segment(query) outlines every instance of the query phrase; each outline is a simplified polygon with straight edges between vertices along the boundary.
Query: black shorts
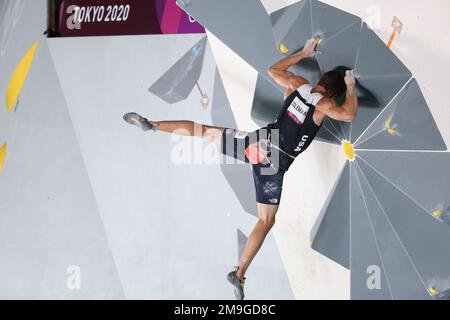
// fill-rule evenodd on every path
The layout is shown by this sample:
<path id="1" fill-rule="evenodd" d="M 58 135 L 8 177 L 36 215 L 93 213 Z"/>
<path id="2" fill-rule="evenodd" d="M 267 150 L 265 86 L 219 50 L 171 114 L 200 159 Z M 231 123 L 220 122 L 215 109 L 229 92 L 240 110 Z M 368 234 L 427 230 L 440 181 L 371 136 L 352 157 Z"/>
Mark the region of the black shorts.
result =
<path id="1" fill-rule="evenodd" d="M 269 205 L 279 205 L 281 200 L 282 190 L 285 171 L 276 168 L 270 164 L 259 164 L 257 165 L 252 165 L 254 182 L 255 183 L 256 199 L 257 203 Z M 244 162 L 250 163 L 245 154 L 245 151 L 249 145 L 258 141 L 261 139 L 267 139 L 267 129 L 263 128 L 254 132 L 245 132 L 232 129 L 225 129 L 222 136 L 221 147 L 221 152 L 225 155 Z"/>

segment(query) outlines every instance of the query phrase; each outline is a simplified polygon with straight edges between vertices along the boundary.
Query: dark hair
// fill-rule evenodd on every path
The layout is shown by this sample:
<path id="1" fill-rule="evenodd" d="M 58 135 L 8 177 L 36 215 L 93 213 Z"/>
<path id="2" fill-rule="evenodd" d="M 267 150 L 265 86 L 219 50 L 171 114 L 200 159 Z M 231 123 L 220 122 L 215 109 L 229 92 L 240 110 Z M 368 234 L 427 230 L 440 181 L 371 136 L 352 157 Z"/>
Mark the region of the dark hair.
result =
<path id="1" fill-rule="evenodd" d="M 331 97 L 336 98 L 344 94 L 347 88 L 346 84 L 344 80 L 345 76 L 345 72 L 340 72 L 342 71 L 336 69 L 323 74 L 317 85 L 322 86 L 327 92 Z"/>

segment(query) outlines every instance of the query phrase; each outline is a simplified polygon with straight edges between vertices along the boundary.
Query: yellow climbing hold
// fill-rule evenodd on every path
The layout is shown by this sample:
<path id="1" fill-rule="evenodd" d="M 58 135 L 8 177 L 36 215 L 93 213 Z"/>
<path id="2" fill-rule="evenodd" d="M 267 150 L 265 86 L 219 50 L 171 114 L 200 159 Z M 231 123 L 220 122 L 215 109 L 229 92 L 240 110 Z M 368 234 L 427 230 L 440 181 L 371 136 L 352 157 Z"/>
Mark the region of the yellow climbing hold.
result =
<path id="1" fill-rule="evenodd" d="M 7 89 L 6 96 L 6 100 L 7 112 L 12 111 L 17 102 L 23 86 L 27 77 L 29 70 L 32 64 L 35 53 L 38 46 L 38 42 L 35 42 L 33 45 L 24 56 L 16 68 L 11 78 Z"/>
<path id="2" fill-rule="evenodd" d="M 6 156 L 7 149 L 7 145 L 5 142 L 2 147 L 0 149 L 0 174 L 1 174 L 3 169 Z"/>
<path id="3" fill-rule="evenodd" d="M 355 153 L 353 145 L 348 141 L 346 139 L 342 144 L 343 150 L 346 157 L 349 161 L 354 161 L 355 159 Z"/>
<path id="4" fill-rule="evenodd" d="M 391 123 L 393 119 L 392 115 L 386 122 L 385 126 L 387 127 L 385 128 L 390 128 Z"/>
<path id="5" fill-rule="evenodd" d="M 432 213 L 434 217 L 439 218 L 442 214 L 442 210 L 437 210 Z"/>
<path id="6" fill-rule="evenodd" d="M 431 295 L 435 296 L 439 294 L 440 294 L 440 292 L 434 288 L 433 287 L 429 287 L 428 290 Z"/>
<path id="7" fill-rule="evenodd" d="M 279 47 L 279 49 L 281 53 L 285 54 L 289 53 L 289 50 L 282 42 Z"/>
<path id="8" fill-rule="evenodd" d="M 388 129 L 387 132 L 392 135 L 396 133 L 397 133 L 397 131 L 393 129 Z"/>
<path id="9" fill-rule="evenodd" d="M 392 128 L 391 129 L 391 125 L 393 118 L 393 116 L 391 116 L 386 122 L 385 126 L 387 131 L 389 134 L 393 134 L 397 133 L 397 130 L 396 130 Z"/>

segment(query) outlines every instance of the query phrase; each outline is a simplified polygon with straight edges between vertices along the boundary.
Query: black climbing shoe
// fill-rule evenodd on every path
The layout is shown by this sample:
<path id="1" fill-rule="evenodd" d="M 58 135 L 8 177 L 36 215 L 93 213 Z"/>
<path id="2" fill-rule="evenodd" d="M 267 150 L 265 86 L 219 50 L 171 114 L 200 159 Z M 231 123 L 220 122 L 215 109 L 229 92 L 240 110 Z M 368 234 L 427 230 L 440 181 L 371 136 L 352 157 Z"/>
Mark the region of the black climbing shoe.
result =
<path id="1" fill-rule="evenodd" d="M 139 128 L 144 131 L 148 131 L 152 130 L 155 131 L 158 125 L 157 123 L 150 121 L 136 113 L 128 113 L 123 116 L 124 120 L 131 125 L 133 125 Z"/>
<path id="2" fill-rule="evenodd" d="M 237 300 L 244 300 L 245 294 L 244 296 L 244 291 L 245 277 L 243 280 L 239 279 L 237 275 L 238 267 L 237 268 L 236 266 L 235 271 L 229 273 L 227 277 L 228 281 L 232 284 L 234 288 L 234 292 Z"/>

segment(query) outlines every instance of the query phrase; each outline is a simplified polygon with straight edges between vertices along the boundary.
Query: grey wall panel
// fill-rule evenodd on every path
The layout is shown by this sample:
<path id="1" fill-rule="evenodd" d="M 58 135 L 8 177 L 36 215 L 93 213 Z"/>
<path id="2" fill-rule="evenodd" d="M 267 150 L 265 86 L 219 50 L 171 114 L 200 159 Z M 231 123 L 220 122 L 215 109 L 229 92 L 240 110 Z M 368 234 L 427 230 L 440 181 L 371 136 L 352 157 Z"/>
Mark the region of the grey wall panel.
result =
<path id="1" fill-rule="evenodd" d="M 393 111 L 395 111 L 399 104 L 403 99 L 406 93 L 406 90 L 402 89 L 394 99 L 374 118 L 372 123 L 368 123 L 366 127 L 361 135 L 355 137 L 354 142 L 355 147 L 358 148 L 358 146 L 364 143 L 374 137 L 382 133 L 387 131 L 386 124 L 389 118 L 393 115 Z"/>
<path id="2" fill-rule="evenodd" d="M 207 29 L 211 32 L 252 66 L 261 74 L 267 77 L 269 81 L 275 84 L 267 75 L 267 71 L 269 67 L 282 58 L 282 56 L 277 50 L 269 17 L 260 0 L 248 0 L 244 1 L 236 0 L 192 0 L 185 4 L 183 1 L 177 1 L 178 5 L 203 25 Z"/>
<path id="3" fill-rule="evenodd" d="M 311 232 L 312 248 L 327 257 L 346 268 L 350 269 L 350 206 L 349 202 L 350 196 L 350 170 L 349 163 L 347 163 L 331 193 L 330 196 L 322 210 L 316 223 Z"/>
<path id="4" fill-rule="evenodd" d="M 351 182 L 350 191 L 351 197 L 350 201 L 351 207 L 351 230 L 351 256 L 350 260 L 351 274 L 351 298 L 354 300 L 381 300 L 392 299 L 390 290 L 377 242 L 371 222 L 364 197 L 359 180 L 356 164 L 351 164 Z M 377 268 L 375 272 L 380 272 L 374 275 L 374 267 Z"/>
<path id="5" fill-rule="evenodd" d="M 204 56 L 207 43 L 206 35 L 189 50 L 182 58 L 154 83 L 148 90 L 170 104 L 173 104 L 181 101 L 187 98 L 198 82 L 202 69 Z"/>
<path id="6" fill-rule="evenodd" d="M 334 144 L 336 145 L 340 145 L 341 143 L 341 142 L 337 137 L 337 136 L 332 133 L 328 128 L 322 127 L 320 131 L 318 133 L 316 137 L 317 140 L 320 141 Z"/>
<path id="7" fill-rule="evenodd" d="M 258 74 L 253 101 L 251 113 L 252 118 L 262 127 L 266 126 L 276 120 L 283 106 L 284 98 L 284 93 L 277 88 L 272 85 L 266 78 L 259 74 Z"/>
<path id="8" fill-rule="evenodd" d="M 326 38 L 318 47 L 318 50 L 324 52 L 317 57 L 317 58 L 322 71 L 327 72 L 341 66 L 353 69 L 356 63 L 356 56 L 358 48 L 359 39 L 361 32 L 361 20 L 358 20 L 344 30 L 330 38 Z"/>
<path id="9" fill-rule="evenodd" d="M 324 122 L 323 125 L 324 128 L 326 128 L 326 130 L 332 133 L 339 141 L 340 142 L 346 139 L 346 136 L 344 135 L 342 127 L 339 122 L 327 117 Z"/>
<path id="10" fill-rule="evenodd" d="M 358 156 L 380 172 L 401 190 L 428 211 L 430 215 L 437 210 L 446 210 L 450 205 L 450 171 L 445 169 L 450 166 L 450 154 L 446 153 L 401 152 L 396 152 L 358 151 Z"/>
<path id="11" fill-rule="evenodd" d="M 10 158 L 0 180 L 0 218 L 2 263 L 0 295 L 4 298 L 103 299 L 124 297 L 121 284 L 93 193 L 67 108 L 47 46 L 44 41 L 39 48 L 32 70 L 27 81 L 27 88 L 22 93 L 16 133 L 10 144 L 9 154 Z M 67 286 L 68 277 L 67 268 L 73 265 L 80 267 L 81 275 L 81 290 L 71 290 Z"/>
<path id="12" fill-rule="evenodd" d="M 450 276 L 450 255 L 448 255 L 448 245 L 450 242 L 450 235 L 447 225 L 435 219 L 427 212 L 412 201 L 405 195 L 381 176 L 362 160 L 359 164 L 372 189 L 404 247 L 421 278 L 426 283 L 436 277 L 442 278 L 446 278 Z"/>
<path id="13" fill-rule="evenodd" d="M 356 120 L 351 124 L 351 137 L 352 141 L 356 141 L 361 135 L 371 124 L 397 94 L 410 78 L 409 74 L 405 76 L 370 77 L 358 78 L 358 83 L 357 88 L 359 92 L 358 96 L 359 108 Z"/>
<path id="14" fill-rule="evenodd" d="M 439 131 L 418 84 L 415 78 L 403 89 L 404 93 L 398 96 L 373 124 L 371 127 L 361 139 L 361 143 L 356 146 L 361 149 L 396 150 L 412 150 L 445 151 L 447 150 L 445 143 Z M 386 123 L 391 118 L 390 126 L 396 133 L 391 133 L 387 132 Z"/>
<path id="15" fill-rule="evenodd" d="M 366 23 L 363 23 L 362 31 L 355 70 L 358 77 L 369 77 L 392 75 L 410 75 L 411 73 L 408 69 L 375 33 L 375 32 L 370 29 Z"/>
<path id="16" fill-rule="evenodd" d="M 341 10 L 337 8 L 316 0 L 311 0 L 311 17 L 312 29 L 313 35 L 318 35 L 322 37 L 326 41 L 331 38 L 340 33 L 348 27 L 352 25 L 361 21 L 361 19 L 356 16 Z"/>
<path id="17" fill-rule="evenodd" d="M 311 35 L 312 29 L 310 11 L 311 13 L 311 4 L 310 0 L 302 0 L 274 12 L 269 16 L 272 24 L 273 32 L 278 49 L 282 42 L 292 53 L 299 49 L 296 39 L 290 39 L 286 36 L 295 29 L 298 31 L 294 36 L 301 40 L 306 40 Z M 298 25 L 298 28 L 294 27 Z"/>
<path id="18" fill-rule="evenodd" d="M 281 44 L 287 49 L 289 50 L 288 55 L 293 54 L 302 49 L 307 40 L 311 38 L 312 33 L 311 14 L 311 0 L 305 0 L 293 4 L 293 5 L 283 8 L 271 14 L 270 16 L 274 35 L 278 50 Z M 296 16 L 293 20 L 292 17 L 295 14 Z M 287 20 L 284 16 L 288 16 Z"/>
<path id="19" fill-rule="evenodd" d="M 391 299 L 402 300 L 406 299 L 423 300 L 430 299 L 425 282 L 420 277 L 415 268 L 414 263 L 410 259 L 400 239 L 393 228 L 378 201 L 359 166 L 359 160 L 356 163 L 359 180 L 365 203 L 369 220 L 370 218 L 371 229 L 376 242 L 381 264 L 375 265 L 379 268 L 384 271 L 382 275 L 383 279 L 386 283 L 381 286 L 381 291 L 389 291 Z M 354 238 L 352 232 L 352 245 L 360 240 Z M 352 218 L 354 217 L 352 210 Z"/>

